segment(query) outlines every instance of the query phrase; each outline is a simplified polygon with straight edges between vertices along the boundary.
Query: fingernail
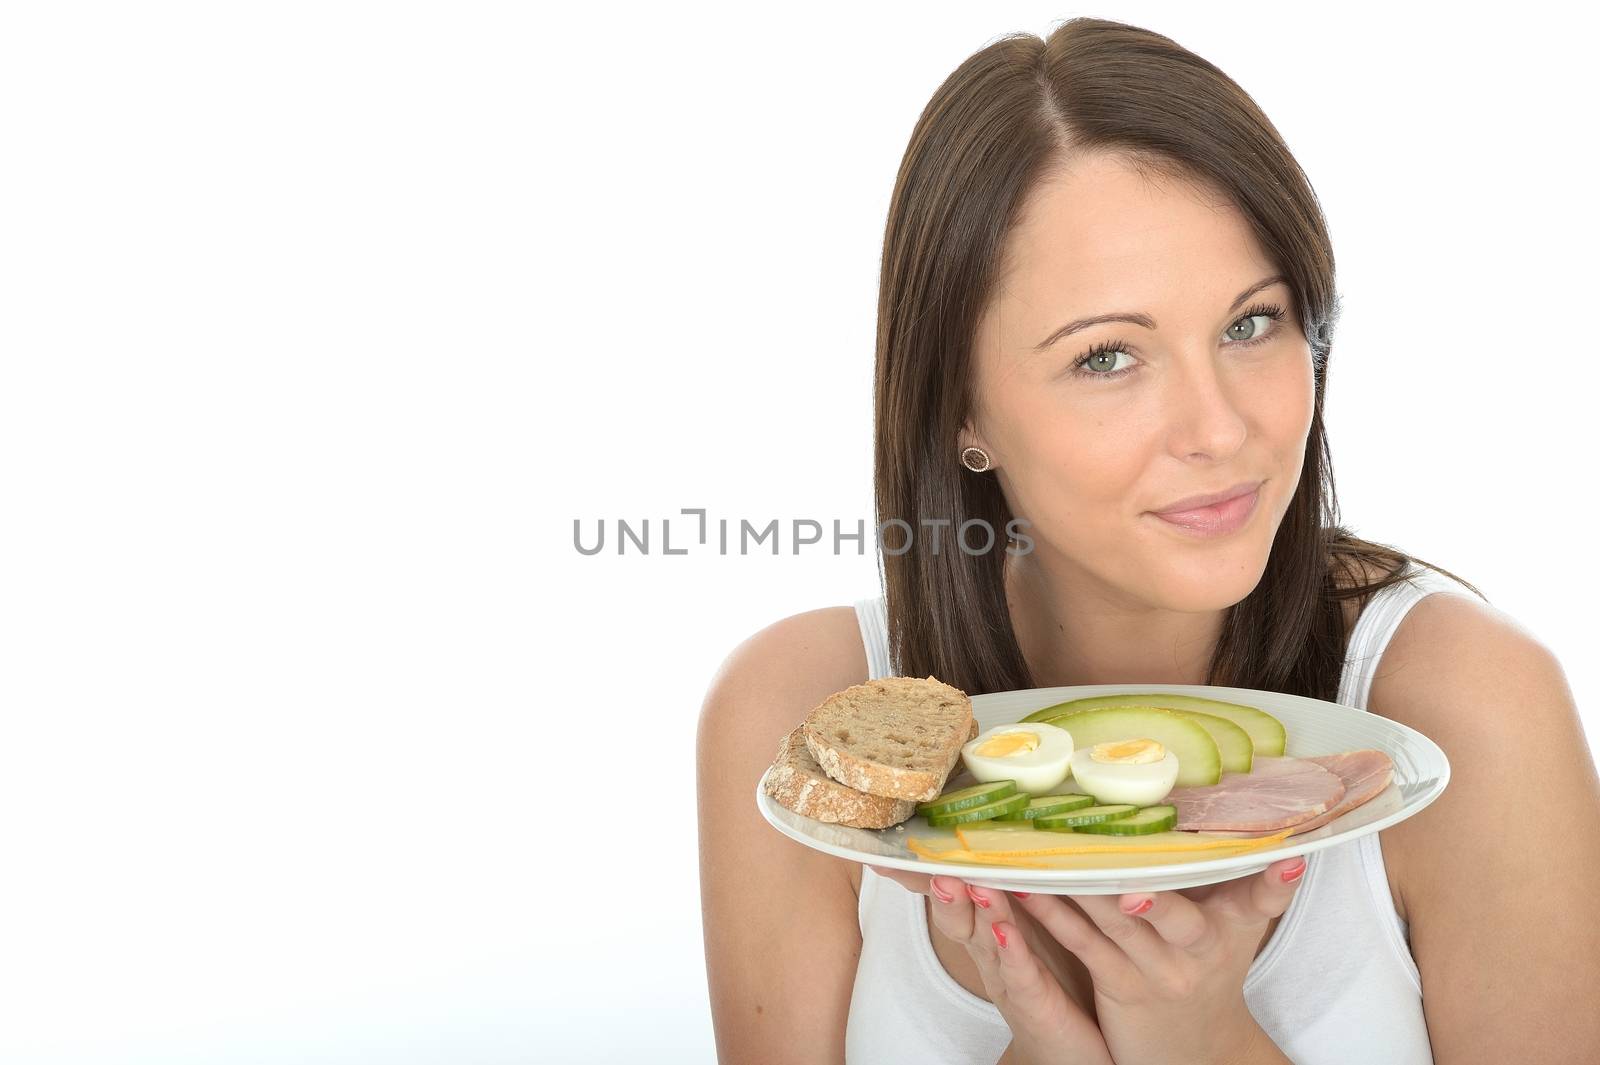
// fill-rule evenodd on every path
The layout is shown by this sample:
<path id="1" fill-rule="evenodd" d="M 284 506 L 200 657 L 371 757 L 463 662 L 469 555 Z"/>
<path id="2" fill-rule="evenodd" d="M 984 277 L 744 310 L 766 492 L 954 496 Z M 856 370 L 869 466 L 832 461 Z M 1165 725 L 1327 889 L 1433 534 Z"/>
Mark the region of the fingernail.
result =
<path id="1" fill-rule="evenodd" d="M 988 898 L 975 892 L 971 886 L 967 884 L 966 888 L 968 895 L 975 904 L 982 908 L 989 908 L 991 904 Z"/>
<path id="2" fill-rule="evenodd" d="M 1004 949 L 1006 946 L 1006 935 L 997 924 L 991 924 L 991 928 L 1000 948 Z"/>
<path id="3" fill-rule="evenodd" d="M 1141 915 L 1153 907 L 1153 898 L 1146 898 L 1130 908 L 1125 907 L 1123 911 L 1131 916 L 1136 916 Z"/>
<path id="4" fill-rule="evenodd" d="M 1030 896 L 1030 893 L 1026 892 L 1017 891 L 1013 891 L 1012 895 L 1017 898 L 1026 898 Z"/>
<path id="5" fill-rule="evenodd" d="M 1306 870 L 1306 861 L 1303 857 L 1298 860 L 1298 864 L 1282 872 L 1281 877 L 1282 881 L 1286 883 L 1292 882 L 1300 878 Z"/>
<path id="6" fill-rule="evenodd" d="M 948 903 L 953 901 L 953 895 L 947 892 L 940 887 L 936 878 L 930 880 L 930 888 L 933 894 L 943 903 Z"/>

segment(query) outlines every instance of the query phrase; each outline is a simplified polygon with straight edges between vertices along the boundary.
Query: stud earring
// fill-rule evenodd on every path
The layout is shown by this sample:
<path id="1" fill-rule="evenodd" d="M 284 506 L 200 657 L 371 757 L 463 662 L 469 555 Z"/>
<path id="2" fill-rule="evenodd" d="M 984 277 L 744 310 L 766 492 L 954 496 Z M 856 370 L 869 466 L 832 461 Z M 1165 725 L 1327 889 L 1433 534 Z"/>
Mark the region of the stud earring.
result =
<path id="1" fill-rule="evenodd" d="M 990 458 L 983 449 L 976 447 L 966 447 L 961 454 L 961 461 L 966 468 L 973 472 L 983 472 L 989 470 L 991 463 Z"/>

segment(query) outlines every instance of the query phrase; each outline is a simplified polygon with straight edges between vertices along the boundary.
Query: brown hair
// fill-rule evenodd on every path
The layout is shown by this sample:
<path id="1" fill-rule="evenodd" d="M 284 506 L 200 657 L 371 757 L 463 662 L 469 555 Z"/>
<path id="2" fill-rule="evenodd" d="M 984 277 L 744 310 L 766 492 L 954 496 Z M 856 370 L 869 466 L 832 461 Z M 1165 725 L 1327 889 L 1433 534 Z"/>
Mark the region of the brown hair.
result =
<path id="1" fill-rule="evenodd" d="M 1075 17 L 1042 39 L 1026 32 L 1004 36 L 967 59 L 941 84 L 917 121 L 897 176 L 886 227 L 878 310 L 875 387 L 875 489 L 879 525 L 949 520 L 952 532 L 973 519 L 1004 530 L 1013 519 L 996 478 L 971 474 L 957 461 L 957 435 L 972 406 L 972 346 L 978 323 L 1004 266 L 1005 244 L 1031 190 L 1067 157 L 1090 152 L 1114 153 L 1146 173 L 1187 175 L 1231 197 L 1288 280 L 1314 361 L 1315 402 L 1299 484 L 1276 535 L 1263 577 L 1249 595 L 1228 609 L 1206 682 L 1335 699 L 1348 637 L 1341 602 L 1403 580 L 1410 561 L 1459 578 L 1394 548 L 1362 539 L 1340 524 L 1323 414 L 1328 356 L 1337 309 L 1332 248 L 1316 195 L 1279 134 L 1250 97 L 1221 70 L 1161 34 L 1110 20 Z M 901 550 L 880 552 L 894 668 L 901 675 L 932 675 L 971 694 L 1035 687 L 1012 629 L 1004 584 L 1005 540 L 997 535 L 989 552 Z"/>

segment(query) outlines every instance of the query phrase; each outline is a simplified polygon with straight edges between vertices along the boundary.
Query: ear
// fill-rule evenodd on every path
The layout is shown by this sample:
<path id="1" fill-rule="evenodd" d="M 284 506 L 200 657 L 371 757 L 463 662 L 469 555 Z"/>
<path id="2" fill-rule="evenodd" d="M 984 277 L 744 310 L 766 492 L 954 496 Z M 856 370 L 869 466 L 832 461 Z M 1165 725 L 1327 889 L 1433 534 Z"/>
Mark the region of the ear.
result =
<path id="1" fill-rule="evenodd" d="M 963 424 L 962 428 L 958 431 L 957 446 L 957 454 L 969 447 L 978 447 L 992 454 L 981 435 L 977 433 L 969 420 Z"/>

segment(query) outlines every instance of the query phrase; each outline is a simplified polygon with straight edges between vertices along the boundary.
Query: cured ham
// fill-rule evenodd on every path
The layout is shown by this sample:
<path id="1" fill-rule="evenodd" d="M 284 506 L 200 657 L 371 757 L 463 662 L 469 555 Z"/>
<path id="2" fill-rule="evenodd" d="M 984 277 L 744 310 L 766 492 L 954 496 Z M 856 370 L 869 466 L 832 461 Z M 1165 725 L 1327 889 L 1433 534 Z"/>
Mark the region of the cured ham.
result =
<path id="1" fill-rule="evenodd" d="M 1315 757 L 1307 759 L 1337 774 L 1345 786 L 1344 796 L 1334 808 L 1305 822 L 1293 826 L 1291 835 L 1312 830 L 1330 822 L 1381 794 L 1388 785 L 1392 775 L 1393 764 L 1389 756 L 1378 750 L 1364 749 L 1328 756 Z"/>
<path id="2" fill-rule="evenodd" d="M 1177 830 L 1228 831 L 1247 833 L 1273 832 L 1301 824 L 1337 808 L 1346 793 L 1346 785 L 1338 772 L 1307 758 L 1255 756 L 1250 773 L 1224 773 L 1216 785 L 1177 787 L 1163 800 L 1177 808 Z"/>

